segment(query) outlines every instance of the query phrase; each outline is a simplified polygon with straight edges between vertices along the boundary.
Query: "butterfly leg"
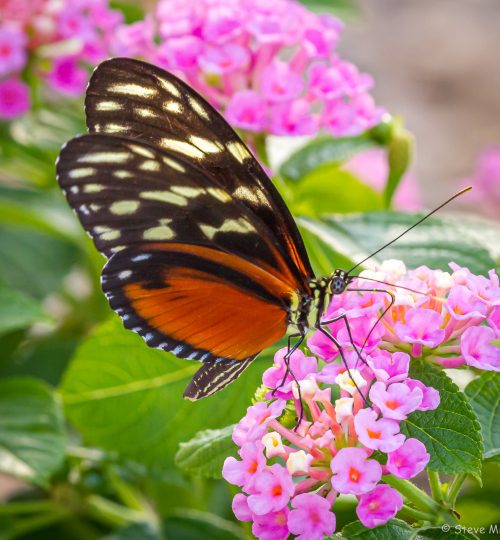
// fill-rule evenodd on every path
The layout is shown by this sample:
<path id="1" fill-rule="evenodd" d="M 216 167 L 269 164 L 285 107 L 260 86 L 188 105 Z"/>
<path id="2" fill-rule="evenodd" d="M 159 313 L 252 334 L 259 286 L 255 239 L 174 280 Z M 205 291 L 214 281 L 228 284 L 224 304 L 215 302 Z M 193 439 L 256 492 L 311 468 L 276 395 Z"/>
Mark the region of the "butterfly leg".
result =
<path id="1" fill-rule="evenodd" d="M 284 357 L 284 361 L 286 368 L 284 375 L 281 382 L 277 387 L 273 389 L 272 395 L 274 396 L 275 392 L 284 385 L 287 377 L 290 372 L 293 378 L 293 372 L 291 372 L 289 360 L 292 354 L 299 348 L 302 343 L 304 339 L 304 335 L 298 333 L 296 334 L 292 334 L 288 336 L 287 352 L 286 352 Z M 292 347 L 291 340 L 294 338 L 300 338 Z"/>
<path id="2" fill-rule="evenodd" d="M 369 405 L 365 396 L 361 391 L 352 375 L 347 363 L 345 356 L 343 347 L 340 343 L 327 329 L 323 327 L 322 323 L 318 320 L 316 324 L 316 328 L 332 342 L 337 348 L 341 357 L 342 361 L 351 380 L 356 389 L 361 396 L 366 405 Z"/>
<path id="3" fill-rule="evenodd" d="M 346 327 L 351 344 L 357 355 L 359 360 L 364 364 L 367 365 L 366 360 L 360 355 L 363 349 L 359 350 L 356 345 L 353 338 L 352 331 L 350 326 L 349 321 L 345 313 L 325 321 L 321 321 L 321 325 L 326 325 L 331 324 L 340 320 L 342 320 Z M 357 367 L 357 362 L 356 365 Z"/>
<path id="4" fill-rule="evenodd" d="M 364 292 L 382 292 L 389 295 L 391 299 L 389 304 L 383 311 L 378 318 L 368 333 L 365 339 L 361 348 L 361 352 L 362 352 L 375 328 L 393 306 L 395 302 L 395 296 L 393 292 L 385 289 L 348 288 L 347 291 Z"/>
<path id="5" fill-rule="evenodd" d="M 298 429 L 302 421 L 303 417 L 303 409 L 301 392 L 300 385 L 293 372 L 290 366 L 290 359 L 293 354 L 300 346 L 303 342 L 305 338 L 305 334 L 301 333 L 293 334 L 288 336 L 288 340 L 287 351 L 284 356 L 284 361 L 286 368 L 285 373 L 280 383 L 277 387 L 273 389 L 272 394 L 274 397 L 275 392 L 284 385 L 288 374 L 291 374 L 292 378 L 297 385 L 298 397 L 300 404 L 300 413 L 298 421 L 294 429 Z M 293 338 L 299 338 L 296 343 L 292 347 L 291 343 Z"/>

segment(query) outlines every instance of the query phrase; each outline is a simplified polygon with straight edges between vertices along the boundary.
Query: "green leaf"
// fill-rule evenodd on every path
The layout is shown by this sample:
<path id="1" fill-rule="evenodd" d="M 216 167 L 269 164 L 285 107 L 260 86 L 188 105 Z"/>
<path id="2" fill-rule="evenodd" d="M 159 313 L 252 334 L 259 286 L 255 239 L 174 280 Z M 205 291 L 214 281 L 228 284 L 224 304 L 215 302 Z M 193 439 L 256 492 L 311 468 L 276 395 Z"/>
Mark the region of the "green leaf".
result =
<path id="1" fill-rule="evenodd" d="M 86 441 L 93 445 L 107 449 L 152 468 L 164 470 L 173 467 L 174 455 L 180 442 L 188 440 L 202 429 L 215 429 L 237 421 L 243 416 L 260 381 L 262 372 L 266 365 L 266 361 L 257 361 L 245 372 L 241 378 L 221 393 L 201 401 L 191 402 L 181 398 L 184 388 L 200 365 L 196 362 L 179 359 L 167 353 L 149 348 L 138 335 L 124 329 L 117 318 L 113 318 L 85 340 L 76 353 L 67 371 L 62 384 L 61 391 L 68 417 L 81 432 Z"/>
<path id="2" fill-rule="evenodd" d="M 430 456 L 428 467 L 432 470 L 450 474 L 464 472 L 472 474 L 479 479 L 481 470 L 482 444 L 479 422 L 465 396 L 442 370 L 426 362 L 415 359 L 411 361 L 410 377 L 421 380 L 425 384 L 438 390 L 440 395 L 440 404 L 438 408 L 432 411 L 416 411 L 410 414 L 407 420 L 401 424 L 401 431 L 409 437 L 414 437 L 423 442 Z"/>
<path id="3" fill-rule="evenodd" d="M 466 528 L 459 525 L 449 525 L 445 524 L 440 527 L 431 527 L 419 529 L 418 533 L 419 537 L 432 540 L 478 540 L 478 538 L 472 531 L 466 530 Z"/>
<path id="4" fill-rule="evenodd" d="M 344 213 L 382 209 L 382 197 L 370 187 L 348 172 L 331 165 L 324 165 L 307 174 L 301 182 L 292 190 L 292 197 L 288 201 L 293 214 L 299 216 L 318 217 L 325 214 L 338 213 Z"/>
<path id="5" fill-rule="evenodd" d="M 345 268 L 349 268 L 353 266 L 354 262 L 333 249 L 316 235 L 305 228 L 299 225 L 300 232 L 306 247 L 306 250 L 316 276 L 325 276 L 331 274 L 334 267 Z"/>
<path id="6" fill-rule="evenodd" d="M 358 521 L 349 524 L 344 527 L 341 534 L 347 539 L 374 540 L 474 540 L 478 538 L 471 532 L 465 531 L 463 527 L 445 524 L 439 527 L 429 527 L 418 529 L 413 528 L 403 521 L 397 519 L 393 519 L 384 525 L 371 529 L 365 528 L 362 523 Z M 331 537 L 332 540 L 336 537 Z"/>
<path id="7" fill-rule="evenodd" d="M 202 540 L 244 540 L 245 538 L 242 529 L 233 523 L 226 520 L 214 514 L 193 510 L 186 509 L 181 511 L 177 511 L 176 515 L 170 516 L 166 519 L 163 525 L 166 537 L 177 540 L 197 540 L 201 539 L 200 532 L 203 531 Z"/>
<path id="8" fill-rule="evenodd" d="M 0 286 L 0 335 L 17 330 L 27 328 L 37 322 L 47 321 L 48 319 L 38 302 L 33 300 L 21 292 L 5 288 Z"/>
<path id="9" fill-rule="evenodd" d="M 409 268 L 415 268 L 423 264 L 438 269 L 449 270 L 448 263 L 452 261 L 469 268 L 473 273 L 484 274 L 490 269 L 495 267 L 495 238 L 500 237 L 500 226 L 490 221 L 447 216 L 438 218 L 430 218 L 390 246 L 369 260 L 373 263 L 393 258 L 403 260 Z M 420 219 L 423 215 L 394 212 L 372 212 L 346 216 L 332 216 L 319 219 L 302 218 L 298 220 L 301 226 L 315 235 L 332 249 L 355 261 L 360 261 L 396 237 Z"/>
<path id="10" fill-rule="evenodd" d="M 227 457 L 236 454 L 236 447 L 231 437 L 235 425 L 231 425 L 224 428 L 215 430 L 204 430 L 199 432 L 189 441 L 180 443 L 180 446 L 175 457 L 175 462 L 178 467 L 187 473 L 199 475 L 209 478 L 218 479 L 222 477 L 221 472 L 224 461 Z"/>
<path id="11" fill-rule="evenodd" d="M 470 382 L 465 389 L 465 393 L 469 400 L 478 418 L 481 428 L 484 446 L 483 458 L 486 459 L 500 456 L 500 373 L 496 372 L 483 372 L 480 377 Z"/>
<path id="12" fill-rule="evenodd" d="M 31 483 L 43 486 L 47 485 L 49 477 L 61 466 L 64 457 L 65 445 L 64 425 L 61 409 L 50 388 L 46 385 L 37 380 L 28 378 L 14 378 L 0 380 L 0 470 L 19 477 Z"/>
<path id="13" fill-rule="evenodd" d="M 20 226 L 1 226 L 0 231 L 0 280 L 5 286 L 22 291 L 36 298 L 43 298 L 48 294 L 60 288 L 62 280 L 74 264 L 79 260 L 80 254 L 78 247 L 74 244 L 60 239 L 48 234 Z"/>
<path id="14" fill-rule="evenodd" d="M 147 523 L 135 523 L 119 529 L 108 535 L 106 535 L 101 539 L 104 540 L 162 540 L 162 536 L 160 532 L 156 530 L 153 526 Z"/>
<path id="15" fill-rule="evenodd" d="M 368 529 L 359 521 L 354 522 L 347 525 L 342 529 L 342 535 L 346 538 L 352 539 L 373 540 L 411 540 L 409 539 L 421 540 L 415 536 L 415 531 L 406 522 L 396 519 L 392 519 L 386 524 L 372 529 Z"/>
<path id="16" fill-rule="evenodd" d="M 281 166 L 279 172 L 281 176 L 290 180 L 297 181 L 301 180 L 309 173 L 313 171 L 320 166 L 326 164 L 339 164 L 359 153 L 365 150 L 378 146 L 377 142 L 367 134 L 354 137 L 338 138 L 334 138 L 330 136 L 321 136 L 308 143 L 296 152 L 287 160 Z"/>

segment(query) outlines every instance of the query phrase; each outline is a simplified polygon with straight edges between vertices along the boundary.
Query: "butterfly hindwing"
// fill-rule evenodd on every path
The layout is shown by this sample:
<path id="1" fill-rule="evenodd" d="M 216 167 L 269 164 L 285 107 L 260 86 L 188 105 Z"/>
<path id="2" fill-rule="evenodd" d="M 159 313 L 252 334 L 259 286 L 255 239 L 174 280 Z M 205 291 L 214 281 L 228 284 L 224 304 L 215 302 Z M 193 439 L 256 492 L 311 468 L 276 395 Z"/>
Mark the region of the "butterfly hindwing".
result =
<path id="1" fill-rule="evenodd" d="M 200 374 L 196 388 L 191 390 L 200 398 L 232 381 L 245 367 L 229 367 L 236 363 L 245 366 L 263 349 L 278 340 L 285 334 L 288 322 L 287 309 L 294 291 L 272 275 L 242 258 L 212 248 L 185 244 L 157 243 L 125 249 L 112 256 L 103 270 L 102 287 L 111 306 L 121 317 L 126 327 L 141 335 L 149 346 L 169 351 L 180 357 L 200 360 L 209 364 L 221 363 L 217 368 L 208 368 Z M 216 380 L 206 378 L 211 374 Z"/>
<path id="2" fill-rule="evenodd" d="M 259 164 L 235 132 L 218 112 L 189 86 L 175 76 L 147 63 L 127 58 L 115 58 L 102 63 L 95 71 L 91 79 L 86 96 L 87 125 L 91 133 L 108 133 L 144 142 L 163 149 L 190 161 L 209 173 L 233 198 L 248 207 L 267 227 L 277 239 L 284 258 L 295 278 L 304 288 L 313 274 L 301 237 L 291 215 L 276 189 Z"/>

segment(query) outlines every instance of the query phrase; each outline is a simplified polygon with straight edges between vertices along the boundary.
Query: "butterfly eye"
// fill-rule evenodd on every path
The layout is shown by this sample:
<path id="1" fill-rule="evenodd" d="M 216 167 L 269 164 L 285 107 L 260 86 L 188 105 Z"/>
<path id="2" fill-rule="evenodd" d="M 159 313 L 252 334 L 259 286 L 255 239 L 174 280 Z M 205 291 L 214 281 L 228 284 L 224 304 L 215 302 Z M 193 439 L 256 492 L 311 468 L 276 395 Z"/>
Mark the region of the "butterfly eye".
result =
<path id="1" fill-rule="evenodd" d="M 338 294 L 343 293 L 347 285 L 346 281 L 341 277 L 334 277 L 331 282 L 330 285 L 331 293 L 336 294 Z"/>

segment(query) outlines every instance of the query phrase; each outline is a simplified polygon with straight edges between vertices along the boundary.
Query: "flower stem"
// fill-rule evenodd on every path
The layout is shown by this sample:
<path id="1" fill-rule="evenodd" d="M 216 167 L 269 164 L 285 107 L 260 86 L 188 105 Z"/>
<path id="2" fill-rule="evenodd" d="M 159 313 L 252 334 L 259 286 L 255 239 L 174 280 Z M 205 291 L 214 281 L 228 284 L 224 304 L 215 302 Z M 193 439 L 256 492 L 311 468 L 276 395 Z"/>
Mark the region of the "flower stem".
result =
<path id="1" fill-rule="evenodd" d="M 456 499 L 459 492 L 463 484 L 467 477 L 467 473 L 461 473 L 456 475 L 449 488 L 447 496 L 447 499 L 452 509 L 455 505 Z"/>
<path id="2" fill-rule="evenodd" d="M 428 470 L 428 476 L 430 488 L 434 499 L 439 502 L 443 502 L 443 495 L 442 488 L 438 472 L 430 470 Z"/>
<path id="3" fill-rule="evenodd" d="M 86 500 L 88 512 L 91 515 L 99 521 L 112 526 L 125 526 L 137 522 L 148 522 L 148 517 L 145 513 L 136 511 L 116 503 L 101 496 L 97 495 L 90 495 Z"/>
<path id="4" fill-rule="evenodd" d="M 57 504 L 50 500 L 44 499 L 45 500 L 29 501 L 16 501 L 3 504 L 0 504 L 0 515 L 26 514 L 36 512 L 50 512 L 59 508 Z"/>
<path id="5" fill-rule="evenodd" d="M 52 510 L 44 513 L 33 516 L 25 517 L 21 521 L 17 521 L 9 530 L 9 538 L 13 540 L 18 538 L 25 537 L 30 533 L 64 520 L 70 517 L 70 513 L 61 507 L 57 507 Z"/>
<path id="6" fill-rule="evenodd" d="M 401 517 L 405 517 L 411 519 L 415 521 L 427 521 L 432 522 L 434 518 L 432 514 L 420 511 L 405 504 L 403 504 L 402 508 L 398 516 Z"/>
<path id="7" fill-rule="evenodd" d="M 440 505 L 423 491 L 409 481 L 395 477 L 391 475 L 384 475 L 383 478 L 384 482 L 396 489 L 416 506 L 422 510 L 430 513 L 434 515 L 438 513 L 440 509 Z"/>

